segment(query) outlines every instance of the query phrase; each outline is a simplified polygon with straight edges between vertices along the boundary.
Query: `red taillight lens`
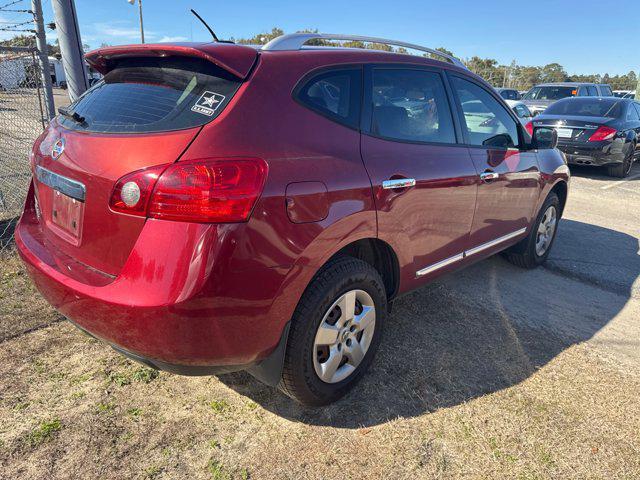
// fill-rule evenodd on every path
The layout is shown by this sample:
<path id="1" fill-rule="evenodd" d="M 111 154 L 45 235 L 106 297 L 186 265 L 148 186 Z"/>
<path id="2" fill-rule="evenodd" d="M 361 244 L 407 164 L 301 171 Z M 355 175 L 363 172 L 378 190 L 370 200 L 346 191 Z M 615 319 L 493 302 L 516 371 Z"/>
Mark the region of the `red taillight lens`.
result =
<path id="1" fill-rule="evenodd" d="M 109 205 L 112 210 L 121 213 L 125 213 L 138 216 L 147 216 L 147 206 L 154 187 L 158 179 L 162 173 L 167 167 L 167 165 L 160 166 L 134 172 L 123 177 L 117 182 L 112 192 Z"/>
<path id="2" fill-rule="evenodd" d="M 530 136 L 533 136 L 533 122 L 529 121 L 525 126 L 526 131 L 528 132 Z"/>
<path id="3" fill-rule="evenodd" d="M 262 192 L 267 172 L 267 164 L 261 159 L 225 159 L 189 162 L 180 162 L 173 164 L 162 174 L 155 187 L 148 209 L 148 217 L 164 219 L 204 223 L 230 223 L 247 221 L 255 203 Z"/>
<path id="4" fill-rule="evenodd" d="M 267 164 L 261 159 L 244 158 L 240 159 L 221 159 L 181 162 L 140 171 L 127 175 L 118 181 L 111 195 L 110 208 L 117 212 L 169 220 L 203 223 L 231 223 L 247 221 L 257 200 L 261 194 L 267 174 Z"/>
<path id="5" fill-rule="evenodd" d="M 605 126 L 600 126 L 590 137 L 588 141 L 591 142 L 600 141 L 604 141 L 612 139 L 616 134 L 617 130 L 613 128 Z"/>

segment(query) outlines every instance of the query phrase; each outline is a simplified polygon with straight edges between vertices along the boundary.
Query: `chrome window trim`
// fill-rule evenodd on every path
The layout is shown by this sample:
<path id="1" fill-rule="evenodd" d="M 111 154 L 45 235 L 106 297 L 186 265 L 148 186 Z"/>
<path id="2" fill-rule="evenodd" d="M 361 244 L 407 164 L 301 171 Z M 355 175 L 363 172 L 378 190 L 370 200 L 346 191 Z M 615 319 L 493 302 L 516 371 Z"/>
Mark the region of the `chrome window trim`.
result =
<path id="1" fill-rule="evenodd" d="M 421 277 L 459 261 L 469 256 L 474 255 L 488 249 L 514 238 L 526 232 L 526 227 L 518 230 L 485 243 L 428 266 L 416 272 L 416 277 Z"/>
<path id="2" fill-rule="evenodd" d="M 86 192 L 85 186 L 81 183 L 58 174 L 38 165 L 35 170 L 35 175 L 38 181 L 67 196 L 75 199 L 81 202 L 85 202 Z"/>

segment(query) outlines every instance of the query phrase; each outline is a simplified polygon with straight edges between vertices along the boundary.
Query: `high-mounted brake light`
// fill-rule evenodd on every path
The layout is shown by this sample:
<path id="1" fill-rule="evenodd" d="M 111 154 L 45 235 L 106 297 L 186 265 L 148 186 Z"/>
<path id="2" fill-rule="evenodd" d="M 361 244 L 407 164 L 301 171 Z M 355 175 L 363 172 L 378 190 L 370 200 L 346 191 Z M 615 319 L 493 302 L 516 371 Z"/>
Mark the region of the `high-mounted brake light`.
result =
<path id="1" fill-rule="evenodd" d="M 528 132 L 530 136 L 533 136 L 533 123 L 534 122 L 530 121 L 525 126 L 526 131 Z"/>
<path id="2" fill-rule="evenodd" d="M 617 130 L 613 128 L 605 126 L 600 126 L 588 139 L 589 142 L 604 141 L 612 139 L 617 133 Z"/>
<path id="3" fill-rule="evenodd" d="M 262 192 L 267 173 L 267 165 L 262 159 L 248 158 L 235 158 L 231 159 L 217 159 L 181 162 L 132 173 L 119 180 L 112 193 L 110 204 L 111 209 L 118 212 L 141 216 L 170 220 L 203 223 L 233 223 L 247 221 L 257 200 Z"/>

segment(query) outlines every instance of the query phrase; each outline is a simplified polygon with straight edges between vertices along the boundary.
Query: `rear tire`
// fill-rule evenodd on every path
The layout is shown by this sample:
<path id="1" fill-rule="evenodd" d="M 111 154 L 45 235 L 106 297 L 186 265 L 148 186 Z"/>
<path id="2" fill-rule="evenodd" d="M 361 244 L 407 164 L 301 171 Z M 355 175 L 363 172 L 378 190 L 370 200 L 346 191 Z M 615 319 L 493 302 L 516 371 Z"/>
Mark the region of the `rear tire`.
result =
<path id="1" fill-rule="evenodd" d="M 633 145 L 630 152 L 622 163 L 606 167 L 607 169 L 608 175 L 613 177 L 620 178 L 626 178 L 629 174 L 631 170 L 632 166 L 634 162 L 634 150 Z"/>
<path id="2" fill-rule="evenodd" d="M 345 395 L 360 379 L 371 363 L 379 344 L 388 309 L 385 288 L 379 273 L 369 264 L 356 258 L 344 256 L 332 261 L 321 270 L 312 281 L 301 298 L 292 318 L 279 388 L 286 394 L 303 405 L 318 406 L 333 402 Z"/>
<path id="3" fill-rule="evenodd" d="M 549 254 L 557 233 L 558 222 L 560 218 L 560 204 L 558 196 L 553 192 L 548 195 L 534 222 L 528 236 L 515 245 L 504 252 L 504 256 L 509 262 L 522 268 L 530 269 L 535 268 L 545 262 Z"/>

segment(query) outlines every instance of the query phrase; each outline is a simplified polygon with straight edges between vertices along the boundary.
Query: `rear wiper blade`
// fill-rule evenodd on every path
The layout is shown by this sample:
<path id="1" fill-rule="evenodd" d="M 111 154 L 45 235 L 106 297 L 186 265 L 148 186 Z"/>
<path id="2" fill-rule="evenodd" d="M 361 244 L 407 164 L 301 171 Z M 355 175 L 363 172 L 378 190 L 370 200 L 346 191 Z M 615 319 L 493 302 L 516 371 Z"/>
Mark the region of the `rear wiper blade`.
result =
<path id="1" fill-rule="evenodd" d="M 59 113 L 64 116 L 71 119 L 80 124 L 85 123 L 85 119 L 86 118 L 74 111 L 73 112 L 67 108 L 65 107 L 59 107 L 58 110 Z"/>

